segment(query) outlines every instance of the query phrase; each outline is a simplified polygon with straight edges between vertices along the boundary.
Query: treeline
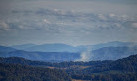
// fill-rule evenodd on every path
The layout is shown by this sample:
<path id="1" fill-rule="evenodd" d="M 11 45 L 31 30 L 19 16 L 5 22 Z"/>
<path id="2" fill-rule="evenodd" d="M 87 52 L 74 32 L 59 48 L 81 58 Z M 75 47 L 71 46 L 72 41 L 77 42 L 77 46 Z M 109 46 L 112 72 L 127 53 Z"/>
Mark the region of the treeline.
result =
<path id="1" fill-rule="evenodd" d="M 39 66 L 47 66 L 61 68 L 65 68 L 73 66 L 98 66 L 102 65 L 109 64 L 114 61 L 109 60 L 101 61 L 91 61 L 87 62 L 79 61 L 73 62 L 75 61 L 66 62 L 68 61 L 64 62 L 55 63 L 53 62 L 49 62 L 35 61 L 28 60 L 24 58 L 18 57 L 7 57 L 9 58 L 0 57 L 0 63 L 5 63 L 20 64 L 24 65 Z"/>
<path id="2" fill-rule="evenodd" d="M 64 71 L 52 69 L 45 68 L 35 67 L 27 66 L 16 64 L 6 64 L 0 63 L 0 81 L 71 81 L 71 79 Z"/>

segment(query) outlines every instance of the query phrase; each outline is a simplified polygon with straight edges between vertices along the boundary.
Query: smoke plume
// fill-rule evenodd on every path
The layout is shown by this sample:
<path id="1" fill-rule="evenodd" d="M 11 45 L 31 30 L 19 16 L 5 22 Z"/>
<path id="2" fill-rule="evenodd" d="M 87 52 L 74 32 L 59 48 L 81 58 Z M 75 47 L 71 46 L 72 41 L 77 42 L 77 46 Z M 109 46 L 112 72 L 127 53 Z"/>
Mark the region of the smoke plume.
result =
<path id="1" fill-rule="evenodd" d="M 81 52 L 80 56 L 81 58 L 75 61 L 84 61 L 82 62 L 90 61 L 91 60 L 93 56 L 92 52 L 91 47 L 88 47 L 86 51 Z"/>

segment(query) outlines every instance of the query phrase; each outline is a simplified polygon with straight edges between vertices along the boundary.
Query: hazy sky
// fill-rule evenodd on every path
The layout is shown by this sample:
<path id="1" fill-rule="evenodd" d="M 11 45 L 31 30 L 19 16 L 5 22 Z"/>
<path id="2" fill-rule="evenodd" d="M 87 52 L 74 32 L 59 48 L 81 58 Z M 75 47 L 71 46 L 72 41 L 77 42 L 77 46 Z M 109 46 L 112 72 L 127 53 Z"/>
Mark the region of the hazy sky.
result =
<path id="1" fill-rule="evenodd" d="M 73 45 L 81 45 L 94 44 L 113 41 L 114 41 L 137 42 L 137 0 L 0 0 L 0 45 L 12 45 L 19 44 L 32 43 L 36 44 L 55 43 L 63 43 Z"/>

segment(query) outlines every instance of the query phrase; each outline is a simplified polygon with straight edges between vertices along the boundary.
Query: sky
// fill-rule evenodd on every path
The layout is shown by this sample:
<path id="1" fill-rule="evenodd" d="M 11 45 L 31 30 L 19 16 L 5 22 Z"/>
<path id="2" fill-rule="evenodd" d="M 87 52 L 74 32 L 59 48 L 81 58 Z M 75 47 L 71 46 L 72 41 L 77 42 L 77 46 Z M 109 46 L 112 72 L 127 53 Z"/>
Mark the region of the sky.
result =
<path id="1" fill-rule="evenodd" d="M 14 45 L 31 43 L 36 44 L 57 43 L 62 43 L 71 45 L 75 46 L 80 45 L 91 45 L 101 43 L 114 41 L 133 42 L 137 42 L 137 9 L 136 11 L 137 5 L 137 0 L 0 0 L 0 45 Z"/>

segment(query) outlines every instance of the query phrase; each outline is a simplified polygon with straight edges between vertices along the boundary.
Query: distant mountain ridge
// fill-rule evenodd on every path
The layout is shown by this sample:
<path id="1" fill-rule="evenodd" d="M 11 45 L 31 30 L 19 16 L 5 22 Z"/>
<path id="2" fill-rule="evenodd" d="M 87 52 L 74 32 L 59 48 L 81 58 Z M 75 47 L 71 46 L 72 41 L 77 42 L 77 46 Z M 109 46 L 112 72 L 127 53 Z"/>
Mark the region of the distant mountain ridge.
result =
<path id="1" fill-rule="evenodd" d="M 41 45 L 29 44 L 18 45 L 10 46 L 13 48 L 26 51 L 34 51 L 47 52 L 78 52 L 78 50 L 74 47 L 69 45 L 58 43 L 54 43 L 56 44 L 43 44 Z"/>
<path id="2" fill-rule="evenodd" d="M 74 46 L 76 47 L 69 45 L 60 43 L 48 44 L 34 45 L 36 44 L 28 44 L 16 45 L 10 47 L 20 50 L 29 51 L 33 51 L 48 52 L 78 52 L 87 51 L 85 50 L 90 49 L 90 51 L 105 47 L 123 47 L 124 46 L 131 47 L 136 45 L 137 47 L 137 43 L 129 42 L 125 42 L 115 41 L 111 41 L 113 42 L 102 43 L 94 45 L 86 45 Z"/>
<path id="3" fill-rule="evenodd" d="M 14 48 L 8 47 L 0 46 L 0 57 L 21 57 L 31 60 L 46 61 L 51 61 L 49 62 L 54 61 L 52 62 L 56 61 L 54 62 L 67 61 L 74 61 L 76 59 L 80 58 L 80 54 L 79 53 L 75 53 L 63 52 L 30 52 L 22 50 L 15 50 L 17 49 L 11 50 Z"/>
<path id="4" fill-rule="evenodd" d="M 29 48 L 33 46 L 35 46 L 35 44 L 28 43 L 28 44 L 16 45 L 11 46 L 11 47 L 19 50 L 23 50 Z"/>
<path id="5" fill-rule="evenodd" d="M 101 60 L 116 60 L 122 58 L 127 57 L 131 55 L 137 54 L 137 45 L 134 43 L 124 42 L 120 42 L 114 41 L 116 42 L 111 42 L 103 44 L 99 44 L 91 46 L 92 45 L 80 46 L 74 47 L 69 45 L 61 44 L 47 44 L 41 45 L 27 44 L 19 46 L 13 46 L 18 48 L 25 49 L 29 50 L 29 51 L 17 49 L 10 47 L 0 46 L 0 57 L 22 57 L 30 60 L 47 61 L 59 62 L 66 61 L 84 61 Z M 43 52 L 43 51 L 47 51 L 48 52 Z M 30 49 L 32 50 L 34 51 L 30 51 Z M 36 50 L 33 49 L 35 48 Z"/>
<path id="6" fill-rule="evenodd" d="M 4 46 L 0 46 L 0 52 L 9 52 L 17 50 L 16 49 L 9 47 Z"/>
<path id="7" fill-rule="evenodd" d="M 94 45 L 93 46 L 93 50 L 98 49 L 104 47 L 130 47 L 137 46 L 137 43 L 133 42 L 125 42 L 115 41 L 111 41 L 113 42 L 102 43 Z"/>
<path id="8" fill-rule="evenodd" d="M 127 57 L 131 55 L 137 54 L 137 47 L 136 46 L 130 47 L 124 46 L 122 47 L 105 47 L 94 50 L 93 50 L 91 54 L 92 54 L 92 57 L 89 59 L 96 60 L 117 60 L 118 59 Z"/>

